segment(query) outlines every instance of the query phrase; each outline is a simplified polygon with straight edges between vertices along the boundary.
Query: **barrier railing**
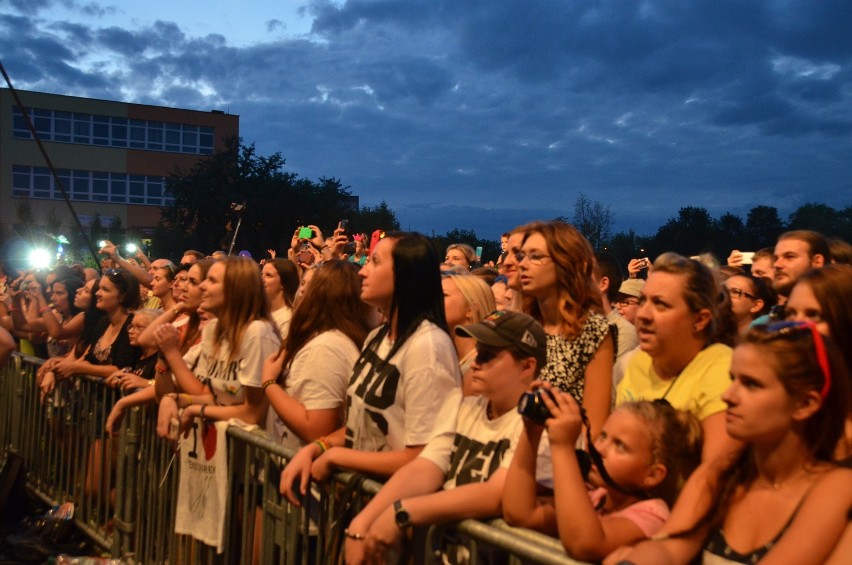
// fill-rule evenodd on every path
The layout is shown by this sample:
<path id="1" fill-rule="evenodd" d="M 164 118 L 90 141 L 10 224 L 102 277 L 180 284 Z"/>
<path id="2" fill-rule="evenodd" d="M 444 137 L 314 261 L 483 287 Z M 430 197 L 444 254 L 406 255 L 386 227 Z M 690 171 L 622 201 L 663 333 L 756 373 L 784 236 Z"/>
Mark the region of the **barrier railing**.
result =
<path id="1" fill-rule="evenodd" d="M 154 407 L 137 407 L 126 412 L 120 431 L 115 438 L 104 437 L 104 423 L 118 393 L 102 385 L 101 379 L 85 378 L 59 382 L 55 393 L 42 402 L 34 377 L 41 360 L 16 354 L 0 371 L 0 448 L 16 449 L 27 461 L 29 489 L 51 505 L 70 500 L 76 504 L 75 523 L 103 552 L 140 563 L 236 563 L 323 564 L 329 561 L 327 550 L 333 524 L 340 512 L 342 487 L 354 474 L 340 471 L 329 484 L 314 489 L 318 500 L 306 509 L 294 507 L 278 493 L 278 473 L 293 454 L 261 433 L 230 425 L 228 432 L 229 497 L 225 549 L 223 555 L 199 541 L 173 533 L 179 478 L 179 458 L 170 443 L 157 438 Z M 442 561 L 432 549 L 461 543 L 473 564 L 499 553 L 509 563 L 577 564 L 567 556 L 558 540 L 531 531 L 508 527 L 501 519 L 488 522 L 464 520 L 458 523 L 433 527 L 416 535 L 423 545 L 417 559 L 429 563 Z M 382 484 L 364 479 L 354 496 L 368 499 Z"/>

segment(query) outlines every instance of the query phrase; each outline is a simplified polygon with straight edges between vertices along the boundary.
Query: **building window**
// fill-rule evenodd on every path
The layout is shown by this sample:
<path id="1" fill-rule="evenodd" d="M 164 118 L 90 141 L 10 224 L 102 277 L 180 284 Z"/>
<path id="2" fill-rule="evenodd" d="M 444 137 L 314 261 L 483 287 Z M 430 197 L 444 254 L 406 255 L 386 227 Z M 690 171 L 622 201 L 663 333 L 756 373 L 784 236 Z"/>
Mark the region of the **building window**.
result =
<path id="1" fill-rule="evenodd" d="M 109 147 L 194 154 L 213 154 L 214 128 L 195 125 L 143 120 L 131 120 L 123 117 L 94 115 L 39 109 L 30 109 L 30 116 L 39 137 L 44 141 L 103 146 Z M 23 115 L 18 107 L 13 106 L 13 137 L 20 139 L 33 139 Z"/>
<path id="2" fill-rule="evenodd" d="M 159 176 L 136 175 L 78 170 L 58 169 L 57 174 L 71 200 L 86 202 L 103 202 L 119 204 L 135 204 L 159 206 L 172 206 L 174 202 L 167 189 L 167 178 Z M 13 165 L 13 196 L 44 199 L 63 199 L 62 193 L 57 187 L 54 179 L 47 168 Z"/>

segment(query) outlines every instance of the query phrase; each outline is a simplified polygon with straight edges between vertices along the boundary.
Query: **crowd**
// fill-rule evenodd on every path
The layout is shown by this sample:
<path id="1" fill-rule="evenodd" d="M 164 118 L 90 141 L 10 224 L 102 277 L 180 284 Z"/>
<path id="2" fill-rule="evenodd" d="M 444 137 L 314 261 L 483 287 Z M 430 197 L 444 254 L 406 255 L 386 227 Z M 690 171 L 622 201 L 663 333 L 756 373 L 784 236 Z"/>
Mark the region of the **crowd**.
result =
<path id="1" fill-rule="evenodd" d="M 260 426 L 275 440 L 297 451 L 294 458 L 268 477 L 295 506 L 304 503 L 311 481 L 325 481 L 336 468 L 355 470 L 386 481 L 383 488 L 345 528 L 346 562 L 389 562 L 410 544 L 412 527 L 465 518 L 503 517 L 509 523 L 557 536 L 571 557 L 613 564 L 686 563 L 700 555 L 705 563 L 852 563 L 852 386 L 852 306 L 847 299 L 852 287 L 849 245 L 803 229 L 782 234 L 773 248 L 747 253 L 734 250 L 724 266 L 705 256 L 688 258 L 672 253 L 629 260 L 626 279 L 614 258 L 597 253 L 575 227 L 558 220 L 522 225 L 502 235 L 502 255 L 489 266 L 467 244 L 451 244 L 442 258 L 424 235 L 402 232 L 349 235 L 343 223 L 326 239 L 316 225 L 296 229 L 285 257 L 262 260 L 187 250 L 178 263 L 142 254 L 126 259 L 111 242 L 103 242 L 101 272 L 75 265 L 19 274 L 0 264 L 0 363 L 16 349 L 45 358 L 37 377 L 47 403 L 62 381 L 90 374 L 115 391 L 102 442 L 117 431 L 127 407 L 149 403 L 158 407 L 158 434 L 171 439 L 194 420 L 236 420 Z M 97 443 L 90 454 L 90 470 L 105 451 Z M 91 471 L 85 484 L 97 489 L 99 477 Z"/>

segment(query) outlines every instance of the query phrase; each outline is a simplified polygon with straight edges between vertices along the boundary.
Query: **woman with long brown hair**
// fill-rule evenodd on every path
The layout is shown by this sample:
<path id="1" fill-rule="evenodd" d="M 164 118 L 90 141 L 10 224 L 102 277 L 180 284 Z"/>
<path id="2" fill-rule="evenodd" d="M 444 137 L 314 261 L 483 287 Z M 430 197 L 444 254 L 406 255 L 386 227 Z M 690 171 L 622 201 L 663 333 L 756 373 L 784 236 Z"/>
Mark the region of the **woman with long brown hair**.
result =
<path id="1" fill-rule="evenodd" d="M 524 311 L 541 323 L 547 335 L 547 364 L 542 371 L 540 378 L 569 393 L 584 407 L 588 416 L 593 436 L 597 434 L 609 414 L 612 394 L 612 370 L 616 352 L 611 328 L 603 314 L 600 293 L 595 284 L 593 274 L 595 259 L 591 245 L 577 229 L 562 221 L 527 223 L 521 251 L 515 255 L 520 272 Z"/>
<path id="2" fill-rule="evenodd" d="M 346 261 L 333 260 L 325 262 L 316 271 L 313 282 L 294 311 L 289 332 L 277 354 L 267 359 L 263 369 L 263 390 L 272 407 L 267 418 L 267 431 L 285 446 L 296 449 L 338 428 L 342 423 L 343 409 L 348 381 L 364 340 L 369 330 L 368 321 L 369 308 L 360 299 L 359 265 Z"/>

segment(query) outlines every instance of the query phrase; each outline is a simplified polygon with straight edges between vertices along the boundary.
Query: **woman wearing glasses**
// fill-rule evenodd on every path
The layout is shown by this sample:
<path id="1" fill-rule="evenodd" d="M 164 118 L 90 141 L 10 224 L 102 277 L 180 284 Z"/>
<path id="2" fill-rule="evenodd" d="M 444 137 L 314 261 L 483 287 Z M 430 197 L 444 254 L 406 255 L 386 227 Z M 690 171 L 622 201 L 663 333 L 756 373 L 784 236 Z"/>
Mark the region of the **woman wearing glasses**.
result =
<path id="1" fill-rule="evenodd" d="M 849 374 L 838 349 L 819 334 L 813 323 L 784 322 L 767 327 L 761 325 L 749 331 L 733 353 L 730 385 L 722 396 L 727 406 L 725 418 L 727 433 L 746 445 L 736 461 L 719 479 L 711 482 L 690 481 L 680 498 L 691 503 L 701 517 L 682 529 L 667 525 L 657 541 L 643 543 L 633 549 L 619 549 L 603 563 L 687 563 L 701 551 L 704 563 L 848 563 L 848 555 L 842 556 L 839 541 L 848 528 L 848 515 L 852 508 L 852 471 L 834 464 L 834 451 L 850 408 Z"/>
<path id="2" fill-rule="evenodd" d="M 731 299 L 731 309 L 735 317 L 740 335 L 745 333 L 755 319 L 768 313 L 777 301 L 773 290 L 763 279 L 746 275 L 735 275 L 728 278 L 724 284 Z"/>
<path id="3" fill-rule="evenodd" d="M 559 221 L 527 223 L 521 251 L 515 254 L 524 298 L 523 309 L 542 325 L 547 335 L 547 363 L 539 377 L 570 394 L 585 408 L 592 430 L 595 437 L 609 414 L 612 390 L 612 371 L 616 352 L 611 328 L 602 312 L 601 295 L 593 280 L 594 256 L 591 245 L 572 225 Z"/>

